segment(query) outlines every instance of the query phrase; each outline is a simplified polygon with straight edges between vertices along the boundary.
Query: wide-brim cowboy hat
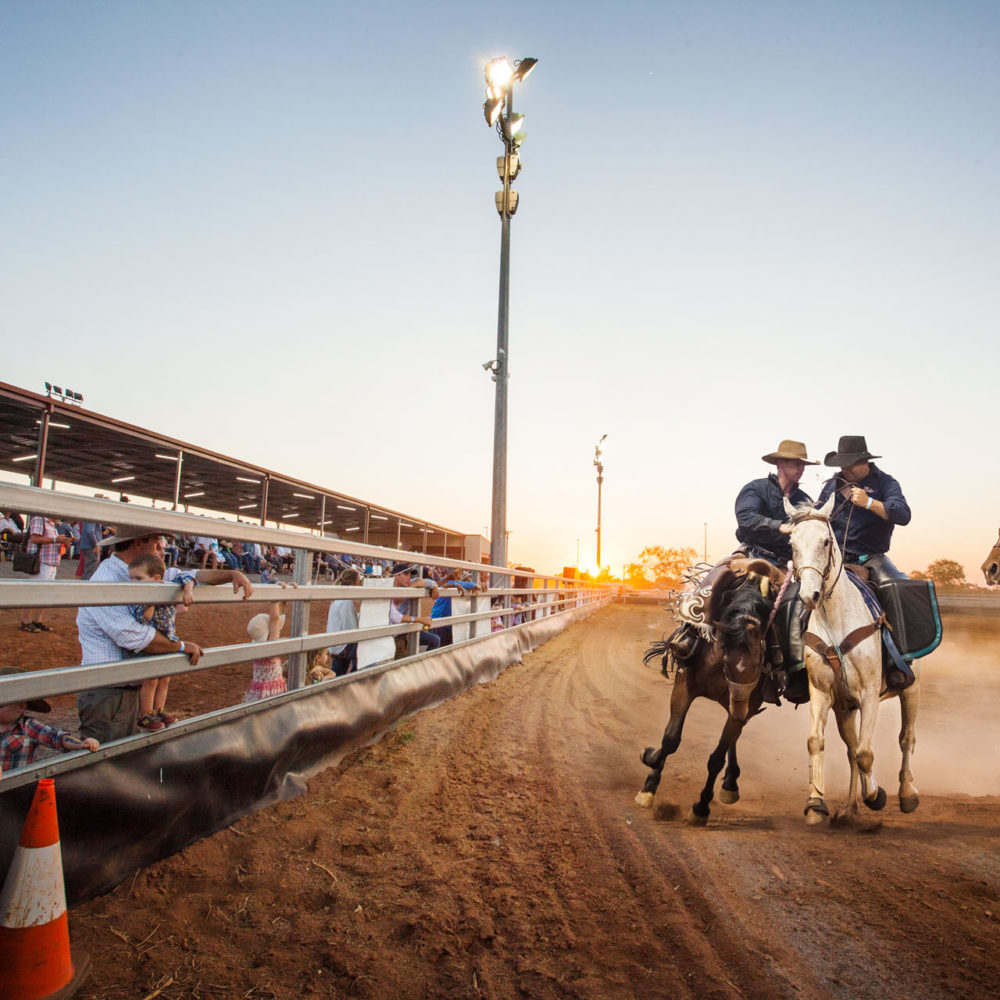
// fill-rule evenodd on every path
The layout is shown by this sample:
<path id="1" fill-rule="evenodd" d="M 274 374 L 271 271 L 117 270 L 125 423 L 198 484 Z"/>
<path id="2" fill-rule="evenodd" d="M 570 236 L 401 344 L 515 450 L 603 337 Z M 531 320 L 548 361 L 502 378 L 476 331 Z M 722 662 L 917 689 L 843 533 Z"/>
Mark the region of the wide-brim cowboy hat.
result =
<path id="1" fill-rule="evenodd" d="M 837 451 L 828 453 L 823 461 L 826 466 L 843 468 L 882 457 L 869 453 L 864 436 L 840 436 Z"/>
<path id="2" fill-rule="evenodd" d="M 34 712 L 47 713 L 51 712 L 51 705 L 44 699 L 38 698 L 27 700 L 26 705 L 26 710 Z M 13 666 L 0 667 L 0 676 L 8 676 L 29 673 L 22 668 Z"/>
<path id="3" fill-rule="evenodd" d="M 819 461 L 812 461 L 808 459 L 806 445 L 801 442 L 786 439 L 782 441 L 776 451 L 762 456 L 762 460 L 771 464 L 777 464 L 778 459 L 801 461 L 807 465 L 818 465 Z"/>
<path id="4" fill-rule="evenodd" d="M 97 545 L 102 546 L 114 545 L 158 536 L 165 537 L 172 537 L 167 532 L 146 527 L 121 525 L 112 527 L 113 534 L 102 539 Z"/>

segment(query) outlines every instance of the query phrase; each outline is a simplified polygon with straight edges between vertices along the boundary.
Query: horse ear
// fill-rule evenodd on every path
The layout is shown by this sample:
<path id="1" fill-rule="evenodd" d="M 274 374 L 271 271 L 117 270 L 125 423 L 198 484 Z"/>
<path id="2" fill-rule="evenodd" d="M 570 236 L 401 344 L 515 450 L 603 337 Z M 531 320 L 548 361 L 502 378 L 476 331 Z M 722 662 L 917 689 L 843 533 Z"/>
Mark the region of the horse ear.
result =
<path id="1" fill-rule="evenodd" d="M 790 518 L 794 516 L 795 512 L 795 508 L 789 501 L 787 497 L 783 497 L 783 501 L 784 507 L 786 513 Z"/>
<path id="2" fill-rule="evenodd" d="M 825 517 L 830 517 L 836 494 L 832 493 L 826 502 L 818 511 L 819 514 Z"/>

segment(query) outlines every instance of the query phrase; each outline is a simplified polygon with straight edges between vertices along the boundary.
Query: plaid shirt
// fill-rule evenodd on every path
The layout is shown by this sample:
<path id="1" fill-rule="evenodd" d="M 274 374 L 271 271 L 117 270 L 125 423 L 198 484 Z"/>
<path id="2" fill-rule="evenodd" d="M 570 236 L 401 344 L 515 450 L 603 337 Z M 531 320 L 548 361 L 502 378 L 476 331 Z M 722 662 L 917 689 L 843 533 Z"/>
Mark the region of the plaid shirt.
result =
<path id="1" fill-rule="evenodd" d="M 33 763 L 39 745 L 61 750 L 63 737 L 72 734 L 40 723 L 34 719 L 26 716 L 21 716 L 6 732 L 0 733 L 0 769 L 4 772 Z"/>
<path id="2" fill-rule="evenodd" d="M 58 566 L 61 558 L 61 545 L 54 541 L 58 534 L 55 524 L 47 518 L 36 516 L 29 519 L 28 534 L 42 536 L 53 541 L 44 543 L 40 545 L 29 541 L 26 545 L 26 550 L 30 555 L 40 551 L 40 563 Z"/>

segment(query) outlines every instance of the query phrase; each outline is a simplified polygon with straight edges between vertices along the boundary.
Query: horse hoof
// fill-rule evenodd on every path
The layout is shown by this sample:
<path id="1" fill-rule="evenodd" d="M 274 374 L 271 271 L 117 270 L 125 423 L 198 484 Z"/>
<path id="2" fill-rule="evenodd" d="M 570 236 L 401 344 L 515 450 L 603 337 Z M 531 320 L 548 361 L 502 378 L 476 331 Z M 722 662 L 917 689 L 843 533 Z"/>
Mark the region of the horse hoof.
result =
<path id="1" fill-rule="evenodd" d="M 807 803 L 804 812 L 807 825 L 818 825 L 824 822 L 829 816 L 829 811 L 824 801 L 819 798 L 810 798 Z"/>
<path id="2" fill-rule="evenodd" d="M 692 808 L 687 815 L 685 822 L 691 826 L 706 826 L 708 821 L 708 815 L 700 816 Z"/>
<path id="3" fill-rule="evenodd" d="M 642 808 L 651 809 L 653 805 L 654 795 L 648 792 L 640 791 L 635 797 L 635 803 Z"/>
<path id="4" fill-rule="evenodd" d="M 919 796 L 915 794 L 913 796 L 907 797 L 899 796 L 899 807 L 901 812 L 906 813 L 912 813 L 918 808 L 919 802 Z"/>
<path id="5" fill-rule="evenodd" d="M 740 794 L 738 789 L 727 789 L 724 787 L 720 789 L 718 798 L 721 803 L 729 805 L 736 803 L 740 800 Z"/>
<path id="6" fill-rule="evenodd" d="M 653 770 L 658 770 L 661 765 L 659 758 L 659 751 L 653 747 L 647 747 L 641 755 L 641 762 L 647 767 Z"/>
<path id="7" fill-rule="evenodd" d="M 880 811 L 885 807 L 887 800 L 885 789 L 880 787 L 877 792 L 873 797 L 864 799 L 864 804 L 870 809 L 874 811 Z"/>

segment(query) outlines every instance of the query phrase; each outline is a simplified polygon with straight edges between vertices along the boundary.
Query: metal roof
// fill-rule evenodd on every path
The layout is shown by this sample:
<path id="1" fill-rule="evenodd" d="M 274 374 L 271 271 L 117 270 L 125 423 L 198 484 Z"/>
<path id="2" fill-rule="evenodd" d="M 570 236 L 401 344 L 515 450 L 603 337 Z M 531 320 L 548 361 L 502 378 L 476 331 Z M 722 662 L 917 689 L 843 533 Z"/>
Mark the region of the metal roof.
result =
<path id="1" fill-rule="evenodd" d="M 266 503 L 266 521 L 369 544 L 446 554 L 444 545 L 457 548 L 460 558 L 466 533 L 298 479 L 87 410 L 77 403 L 39 394 L 0 382 L 0 470 L 30 476 L 37 484 L 44 478 L 106 492 L 132 494 L 182 508 L 187 505 L 261 524 Z"/>

